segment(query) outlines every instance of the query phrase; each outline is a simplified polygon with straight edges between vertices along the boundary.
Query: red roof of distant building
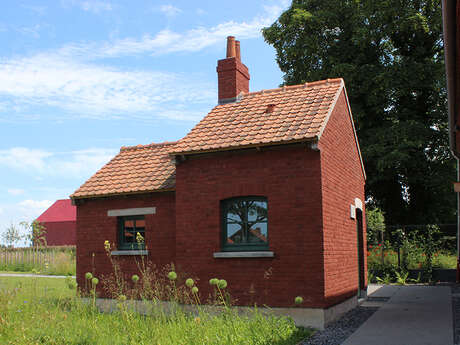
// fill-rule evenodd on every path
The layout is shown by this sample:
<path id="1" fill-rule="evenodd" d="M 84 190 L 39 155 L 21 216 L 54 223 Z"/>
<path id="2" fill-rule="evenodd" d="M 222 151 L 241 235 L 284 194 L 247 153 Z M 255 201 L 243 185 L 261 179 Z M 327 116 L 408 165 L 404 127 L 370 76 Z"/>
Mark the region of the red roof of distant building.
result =
<path id="1" fill-rule="evenodd" d="M 36 220 L 43 223 L 48 222 L 57 222 L 72 221 L 76 221 L 76 207 L 72 205 L 70 199 L 64 199 L 62 200 L 58 200 L 43 213 L 39 216 Z"/>

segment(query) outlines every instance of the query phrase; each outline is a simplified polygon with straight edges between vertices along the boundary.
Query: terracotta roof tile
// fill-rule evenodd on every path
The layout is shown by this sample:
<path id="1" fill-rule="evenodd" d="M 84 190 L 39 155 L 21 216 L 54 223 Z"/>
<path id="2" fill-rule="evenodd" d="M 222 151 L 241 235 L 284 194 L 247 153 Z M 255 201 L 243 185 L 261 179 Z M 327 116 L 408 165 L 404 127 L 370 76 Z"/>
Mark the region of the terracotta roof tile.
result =
<path id="1" fill-rule="evenodd" d="M 71 195 L 71 198 L 83 198 L 132 193 L 138 193 L 155 191 L 170 190 L 175 189 L 175 165 L 168 153 L 176 143 L 167 143 L 144 145 L 140 145 L 129 147 L 122 147 L 117 155 Z"/>
<path id="2" fill-rule="evenodd" d="M 171 154 L 184 154 L 208 151 L 215 151 L 267 144 L 273 144 L 315 139 L 319 136 L 338 97 L 343 87 L 343 79 L 329 79 L 326 80 L 293 86 L 286 86 L 281 88 L 242 94 L 242 98 L 237 102 L 218 105 L 182 139 L 171 149 Z"/>

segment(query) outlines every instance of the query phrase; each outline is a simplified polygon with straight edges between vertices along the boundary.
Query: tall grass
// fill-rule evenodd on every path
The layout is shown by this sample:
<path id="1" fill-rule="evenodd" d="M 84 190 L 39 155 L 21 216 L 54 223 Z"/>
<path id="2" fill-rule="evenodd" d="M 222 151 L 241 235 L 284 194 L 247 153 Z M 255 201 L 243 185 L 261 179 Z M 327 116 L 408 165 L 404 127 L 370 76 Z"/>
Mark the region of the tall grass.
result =
<path id="1" fill-rule="evenodd" d="M 249 315 L 239 315 L 230 309 L 220 314 L 211 314 L 202 310 L 197 314 L 190 314 L 177 307 L 172 315 L 160 312 L 152 316 L 142 315 L 125 307 L 128 301 L 119 300 L 117 309 L 112 313 L 101 313 L 90 303 L 85 303 L 76 295 L 74 279 L 20 278 L 0 278 L 0 344 L 28 345 L 33 344 L 74 344 L 127 345 L 131 344 L 192 345 L 294 345 L 311 334 L 310 330 L 297 328 L 290 319 L 282 317 L 264 316 L 256 311 Z"/>
<path id="2" fill-rule="evenodd" d="M 71 246 L 64 246 L 62 247 L 30 248 L 17 248 L 13 249 L 5 248 L 0 248 L 0 271 L 27 272 L 33 272 L 52 275 L 75 275 L 76 268 L 75 253 L 75 247 Z"/>

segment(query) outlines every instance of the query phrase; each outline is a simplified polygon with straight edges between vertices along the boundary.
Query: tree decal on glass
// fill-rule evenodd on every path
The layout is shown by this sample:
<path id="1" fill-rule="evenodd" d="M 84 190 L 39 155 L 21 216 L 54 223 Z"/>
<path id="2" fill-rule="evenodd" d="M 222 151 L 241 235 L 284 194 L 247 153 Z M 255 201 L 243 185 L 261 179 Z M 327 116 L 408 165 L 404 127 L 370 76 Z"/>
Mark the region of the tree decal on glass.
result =
<path id="1" fill-rule="evenodd" d="M 267 210 L 267 202 L 265 198 L 252 198 L 249 197 L 245 198 L 231 199 L 226 201 L 225 223 L 226 229 L 226 245 L 268 245 L 268 234 L 267 223 L 268 219 Z"/>

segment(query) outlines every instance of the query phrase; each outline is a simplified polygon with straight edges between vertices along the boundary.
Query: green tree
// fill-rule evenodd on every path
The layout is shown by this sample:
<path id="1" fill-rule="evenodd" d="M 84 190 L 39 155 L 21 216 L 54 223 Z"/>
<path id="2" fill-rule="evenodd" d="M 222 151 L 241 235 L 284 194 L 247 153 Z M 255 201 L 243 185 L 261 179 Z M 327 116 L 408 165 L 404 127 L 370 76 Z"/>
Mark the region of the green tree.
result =
<path id="1" fill-rule="evenodd" d="M 11 224 L 2 235 L 2 238 L 8 247 L 14 247 L 22 238 L 18 228 L 13 224 Z"/>
<path id="2" fill-rule="evenodd" d="M 359 139 L 368 178 L 366 182 L 366 194 L 372 205 L 380 207 L 386 215 L 387 224 L 442 223 L 455 221 L 455 195 L 452 190 L 451 182 L 455 179 L 455 163 L 450 155 L 448 144 L 446 98 L 440 1 L 434 0 L 418 1 L 412 0 L 294 0 L 291 5 L 270 27 L 263 29 L 264 39 L 276 49 L 278 65 L 284 73 L 284 84 L 290 85 L 329 78 L 342 77 L 345 81 Z"/>
<path id="3" fill-rule="evenodd" d="M 367 243 L 378 243 L 381 238 L 381 233 L 385 231 L 385 218 L 383 212 L 377 207 L 373 208 L 371 207 L 366 209 L 367 236 Z"/>
<path id="4" fill-rule="evenodd" d="M 32 246 L 35 247 L 45 247 L 47 246 L 46 235 L 46 228 L 39 221 L 35 220 L 34 221 L 29 223 L 29 222 L 24 221 L 19 224 L 25 229 L 26 233 L 26 234 L 25 238 L 30 241 Z"/>

